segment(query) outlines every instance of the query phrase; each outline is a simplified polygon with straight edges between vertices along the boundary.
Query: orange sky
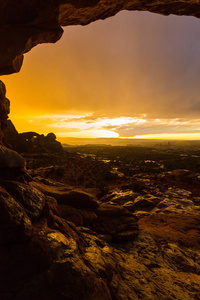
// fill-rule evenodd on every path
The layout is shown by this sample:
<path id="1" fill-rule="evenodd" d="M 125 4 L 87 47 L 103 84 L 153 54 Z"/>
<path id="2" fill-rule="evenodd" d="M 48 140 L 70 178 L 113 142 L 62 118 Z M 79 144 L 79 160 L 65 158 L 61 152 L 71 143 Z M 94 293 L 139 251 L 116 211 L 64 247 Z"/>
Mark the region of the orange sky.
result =
<path id="1" fill-rule="evenodd" d="M 176 137 L 181 139 L 190 138 L 199 139 L 200 134 L 200 103 L 199 99 L 200 91 L 200 20 L 190 17 L 163 16 L 142 12 L 121 12 L 116 16 L 104 21 L 98 21 L 87 26 L 71 26 L 66 28 L 63 38 L 54 45 L 42 45 L 38 46 L 25 56 L 24 64 L 21 73 L 2 77 L 7 87 L 7 96 L 11 101 L 11 117 L 18 131 L 34 131 L 45 134 L 52 131 L 59 137 L 130 137 L 138 136 L 157 137 L 160 133 L 162 137 Z"/>

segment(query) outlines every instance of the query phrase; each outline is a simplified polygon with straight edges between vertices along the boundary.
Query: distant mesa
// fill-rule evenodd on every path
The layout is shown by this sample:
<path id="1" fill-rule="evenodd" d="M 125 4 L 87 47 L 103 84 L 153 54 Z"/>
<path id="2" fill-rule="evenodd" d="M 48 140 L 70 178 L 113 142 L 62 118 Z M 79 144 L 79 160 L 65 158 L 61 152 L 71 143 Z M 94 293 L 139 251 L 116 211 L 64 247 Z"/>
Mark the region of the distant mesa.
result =
<path id="1" fill-rule="evenodd" d="M 38 153 L 45 152 L 62 152 L 63 150 L 61 143 L 56 140 L 56 135 L 53 133 L 48 133 L 47 136 L 46 136 L 42 134 L 41 135 L 35 132 L 28 132 L 18 133 L 18 132 L 15 127 L 11 120 L 7 120 L 7 127 L 4 133 L 5 137 L 5 141 L 7 144 L 9 146 L 14 150 L 20 153 L 27 152 L 34 152 Z"/>

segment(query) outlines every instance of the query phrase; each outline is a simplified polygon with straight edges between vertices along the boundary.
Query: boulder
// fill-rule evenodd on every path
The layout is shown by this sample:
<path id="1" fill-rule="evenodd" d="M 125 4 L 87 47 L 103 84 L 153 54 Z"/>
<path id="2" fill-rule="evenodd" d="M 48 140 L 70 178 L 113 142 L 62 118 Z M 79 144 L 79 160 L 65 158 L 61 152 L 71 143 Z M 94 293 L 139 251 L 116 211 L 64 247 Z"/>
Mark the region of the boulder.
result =
<path id="1" fill-rule="evenodd" d="M 123 191 L 118 189 L 117 189 L 107 194 L 101 199 L 101 202 L 107 202 L 111 201 L 119 205 L 123 205 L 125 203 L 129 201 L 134 201 L 134 199 L 138 197 L 139 194 L 134 192 L 130 190 Z"/>
<path id="2" fill-rule="evenodd" d="M 6 88 L 3 82 L 1 80 L 0 82 L 0 145 L 5 144 L 4 137 L 4 132 L 7 125 L 7 121 L 8 115 L 10 112 L 10 102 L 6 97 Z"/>
<path id="3" fill-rule="evenodd" d="M 52 142 L 56 140 L 56 135 L 53 133 L 48 133 L 45 139 L 48 141 L 51 141 Z"/>
<path id="4" fill-rule="evenodd" d="M 71 190 L 66 187 L 53 186 L 49 186 L 38 182 L 32 182 L 31 185 L 35 187 L 41 191 L 43 193 L 56 199 L 59 205 L 68 205 L 78 209 L 78 208 L 83 209 L 93 209 L 98 208 L 99 205 L 92 195 L 89 194 L 81 191 Z"/>
<path id="5" fill-rule="evenodd" d="M 77 226 L 83 226 L 83 218 L 79 211 L 73 207 L 72 206 L 64 205 L 59 205 L 58 212 L 60 217 L 72 222 Z"/>
<path id="6" fill-rule="evenodd" d="M 16 152 L 12 150 L 0 145 L 0 170 L 3 168 L 17 168 L 21 169 L 25 167 L 25 159 Z"/>
<path id="7" fill-rule="evenodd" d="M 97 215 L 95 211 L 96 210 L 87 209 L 83 210 L 85 209 L 78 209 L 78 210 L 81 215 L 83 219 L 83 226 L 90 227 L 88 228 L 93 228 L 93 224 L 97 221 Z"/>
<path id="8" fill-rule="evenodd" d="M 138 234 L 138 227 L 137 218 L 127 210 L 123 207 L 115 204 L 111 205 L 107 203 L 102 203 L 96 212 L 98 218 L 95 224 L 93 224 L 93 230 L 101 234 L 108 235 L 110 236 L 111 241 L 120 242 L 133 240 Z"/>
<path id="9" fill-rule="evenodd" d="M 135 206 L 133 201 L 130 201 L 126 202 L 123 206 L 124 208 L 131 212 L 134 212 L 135 210 Z"/>
<path id="10" fill-rule="evenodd" d="M 16 202 L 23 206 L 26 213 L 33 221 L 37 220 L 39 218 L 44 207 L 45 201 L 45 197 L 41 192 L 34 188 L 25 184 L 19 182 L 9 181 L 3 181 L 2 184 L 10 195 L 14 198 Z"/>
<path id="11" fill-rule="evenodd" d="M 150 211 L 162 200 L 158 198 L 151 195 L 146 195 L 144 196 L 140 196 L 136 198 L 134 202 L 135 210 L 141 210 Z"/>

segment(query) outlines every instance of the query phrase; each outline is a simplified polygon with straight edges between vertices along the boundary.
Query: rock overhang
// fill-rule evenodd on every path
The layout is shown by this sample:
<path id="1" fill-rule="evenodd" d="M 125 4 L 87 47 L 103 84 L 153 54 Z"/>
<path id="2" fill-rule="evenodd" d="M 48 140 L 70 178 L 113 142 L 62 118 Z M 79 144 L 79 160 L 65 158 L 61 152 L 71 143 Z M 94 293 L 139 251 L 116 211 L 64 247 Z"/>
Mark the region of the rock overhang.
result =
<path id="1" fill-rule="evenodd" d="M 178 0 L 174 1 L 164 0 L 159 1 L 145 0 L 59 0 L 42 0 L 44 1 L 34 0 L 29 1 L 23 0 L 0 0 L 0 41 L 0 75 L 10 74 L 20 71 L 23 61 L 23 55 L 38 44 L 45 43 L 54 43 L 61 38 L 63 31 L 62 27 L 70 25 L 86 25 L 94 21 L 101 19 L 105 19 L 114 15 L 122 10 L 129 10 L 146 11 L 168 15 L 170 14 L 200 17 L 200 2 L 196 0 Z"/>

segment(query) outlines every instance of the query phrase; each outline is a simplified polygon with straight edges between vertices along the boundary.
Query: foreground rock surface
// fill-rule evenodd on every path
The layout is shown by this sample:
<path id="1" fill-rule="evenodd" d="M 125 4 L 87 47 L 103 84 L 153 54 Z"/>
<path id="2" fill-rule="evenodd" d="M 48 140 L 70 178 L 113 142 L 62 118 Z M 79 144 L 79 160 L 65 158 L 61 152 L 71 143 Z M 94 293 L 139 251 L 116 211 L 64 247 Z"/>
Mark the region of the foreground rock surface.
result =
<path id="1" fill-rule="evenodd" d="M 139 202 L 137 194 L 116 192 L 100 201 L 80 190 L 72 192 L 72 188 L 56 182 L 49 182 L 49 186 L 37 181 L 28 184 L 17 181 L 2 180 L 0 184 L 0 286 L 0 298 L 4 300 L 47 299 L 51 300 L 64 299 L 103 300 L 120 299 L 199 299 L 200 295 L 200 213 L 194 210 L 187 214 L 185 210 L 177 211 L 169 210 L 167 214 L 163 212 L 154 212 L 161 202 L 155 197 L 145 197 L 150 201 L 155 201 L 153 206 L 144 211 L 149 215 L 136 218 L 138 206 L 133 213 L 124 208 L 124 201 L 129 201 L 132 194 L 132 203 Z M 169 190 L 169 192 L 178 198 L 187 192 Z M 72 195 L 71 202 L 63 203 L 64 195 Z M 62 204 L 56 201 L 62 193 Z M 162 204 L 158 210 L 167 209 Z M 144 209 L 144 201 L 140 208 Z M 78 198 L 74 197 L 78 194 Z"/>

